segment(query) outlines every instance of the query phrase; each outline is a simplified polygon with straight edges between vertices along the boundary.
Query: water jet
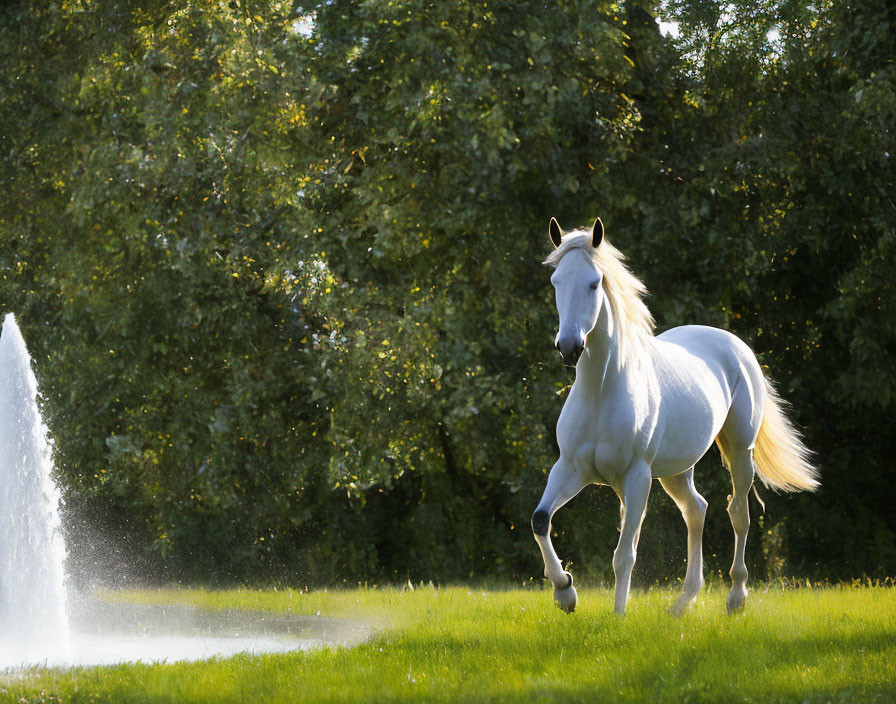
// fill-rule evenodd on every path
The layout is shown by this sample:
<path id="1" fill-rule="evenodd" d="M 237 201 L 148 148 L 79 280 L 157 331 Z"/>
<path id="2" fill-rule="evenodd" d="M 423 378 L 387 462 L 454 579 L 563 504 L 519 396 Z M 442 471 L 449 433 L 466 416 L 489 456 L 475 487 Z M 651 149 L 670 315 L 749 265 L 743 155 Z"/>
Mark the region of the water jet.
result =
<path id="1" fill-rule="evenodd" d="M 64 660 L 71 656 L 63 567 L 65 552 L 59 516 L 59 492 L 52 478 L 52 461 L 48 435 L 37 406 L 37 386 L 23 338 L 13 315 L 5 317 L 0 335 L 0 634 L 0 667 L 39 660 Z"/>

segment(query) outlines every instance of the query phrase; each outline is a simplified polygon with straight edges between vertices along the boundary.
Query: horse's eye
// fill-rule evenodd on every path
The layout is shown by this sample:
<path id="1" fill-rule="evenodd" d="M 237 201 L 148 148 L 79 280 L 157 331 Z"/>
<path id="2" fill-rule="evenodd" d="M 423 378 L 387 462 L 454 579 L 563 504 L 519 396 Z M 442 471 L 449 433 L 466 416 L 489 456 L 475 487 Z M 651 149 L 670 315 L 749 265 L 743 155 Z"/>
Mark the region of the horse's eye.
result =
<path id="1" fill-rule="evenodd" d="M 595 291 L 598 287 L 598 282 L 595 281 L 590 284 L 589 287 L 590 290 Z"/>

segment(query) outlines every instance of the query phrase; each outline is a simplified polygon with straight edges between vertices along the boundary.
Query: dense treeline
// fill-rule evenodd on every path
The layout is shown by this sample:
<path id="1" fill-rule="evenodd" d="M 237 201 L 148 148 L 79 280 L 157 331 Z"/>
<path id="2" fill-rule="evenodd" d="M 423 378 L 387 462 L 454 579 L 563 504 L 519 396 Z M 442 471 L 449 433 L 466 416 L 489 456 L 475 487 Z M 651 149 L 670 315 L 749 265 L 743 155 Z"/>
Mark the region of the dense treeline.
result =
<path id="1" fill-rule="evenodd" d="M 748 546 L 753 573 L 848 577 L 896 572 L 896 525 L 892 514 L 896 351 L 896 181 L 891 156 L 896 148 L 896 11 L 884 0 L 863 3 L 677 0 L 659 9 L 680 28 L 677 38 L 660 34 L 654 3 L 350 1 L 157 3 L 63 0 L 55 3 L 12 2 L 0 9 L 0 180 L 0 312 L 16 312 L 31 350 L 55 450 L 72 560 L 106 569 L 124 559 L 143 577 L 216 581 L 277 579 L 295 583 L 397 579 L 538 578 L 542 565 L 527 524 L 556 453 L 552 429 L 571 378 L 553 356 L 555 313 L 543 260 L 550 215 L 572 228 L 602 216 L 609 237 L 647 284 L 660 329 L 693 322 L 726 327 L 750 342 L 788 400 L 822 467 L 823 490 L 813 496 L 771 497 Z M 555 519 L 559 552 L 596 577 L 607 576 L 619 511 L 610 489 L 587 491 Z M 642 580 L 683 572 L 684 528 L 671 501 L 655 491 L 638 557 Z M 697 483 L 711 503 L 707 534 L 709 568 L 727 570 L 732 542 L 724 506 L 728 480 L 713 449 L 698 468 Z"/>

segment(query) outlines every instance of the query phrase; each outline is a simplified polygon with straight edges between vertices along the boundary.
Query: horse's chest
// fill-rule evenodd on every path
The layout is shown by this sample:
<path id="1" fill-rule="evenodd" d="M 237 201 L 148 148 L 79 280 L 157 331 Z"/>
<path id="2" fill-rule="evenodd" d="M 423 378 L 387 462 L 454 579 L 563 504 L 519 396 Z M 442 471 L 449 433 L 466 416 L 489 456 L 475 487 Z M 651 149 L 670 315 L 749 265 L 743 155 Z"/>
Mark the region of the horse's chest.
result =
<path id="1" fill-rule="evenodd" d="M 590 403 L 588 398 L 571 394 L 564 407 L 557 425 L 557 438 L 561 454 L 571 459 L 579 469 L 595 474 L 595 480 L 612 484 L 615 478 L 625 471 L 634 456 L 643 454 L 646 444 L 645 423 L 649 424 L 649 408 L 639 408 L 637 400 L 631 396 L 603 400 L 599 403 Z"/>

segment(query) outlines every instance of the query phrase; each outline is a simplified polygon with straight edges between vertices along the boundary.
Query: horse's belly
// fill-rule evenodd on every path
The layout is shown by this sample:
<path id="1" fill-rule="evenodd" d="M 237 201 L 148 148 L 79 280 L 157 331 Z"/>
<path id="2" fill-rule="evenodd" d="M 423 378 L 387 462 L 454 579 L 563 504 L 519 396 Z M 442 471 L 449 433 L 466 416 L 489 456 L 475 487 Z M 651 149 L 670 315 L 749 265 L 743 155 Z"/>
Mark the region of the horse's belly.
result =
<path id="1" fill-rule="evenodd" d="M 731 399 L 730 389 L 719 384 L 716 378 L 707 374 L 704 379 L 694 379 L 689 383 L 678 383 L 676 388 L 665 388 L 659 422 L 653 442 L 655 453 L 651 463 L 653 477 L 671 476 L 685 471 L 695 464 L 707 451 L 720 431 L 727 415 Z"/>
<path id="2" fill-rule="evenodd" d="M 712 438 L 709 441 L 699 446 L 695 446 L 684 451 L 678 452 L 670 451 L 666 447 L 666 451 L 656 456 L 651 464 L 651 473 L 654 478 L 662 478 L 676 475 L 686 471 L 700 460 L 712 444 Z"/>

